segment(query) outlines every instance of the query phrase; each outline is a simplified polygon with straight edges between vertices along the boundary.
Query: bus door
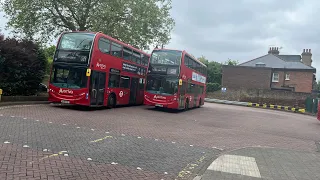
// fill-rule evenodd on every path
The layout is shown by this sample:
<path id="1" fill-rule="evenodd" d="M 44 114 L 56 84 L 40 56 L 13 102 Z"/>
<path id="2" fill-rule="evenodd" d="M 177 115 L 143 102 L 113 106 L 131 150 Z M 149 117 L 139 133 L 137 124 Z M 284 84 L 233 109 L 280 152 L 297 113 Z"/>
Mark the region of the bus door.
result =
<path id="1" fill-rule="evenodd" d="M 125 76 L 121 76 L 120 79 L 120 92 L 119 90 L 117 101 L 118 99 L 119 104 L 124 105 L 129 104 L 130 90 L 130 79 L 132 78 Z"/>
<path id="2" fill-rule="evenodd" d="M 130 104 L 135 104 L 136 102 L 137 91 L 138 87 L 139 79 L 137 78 L 131 78 L 130 93 Z"/>
<path id="3" fill-rule="evenodd" d="M 179 108 L 183 109 L 185 106 L 185 96 L 186 92 L 187 82 L 183 81 L 182 86 L 180 86 L 179 91 Z"/>
<path id="4" fill-rule="evenodd" d="M 105 86 L 106 80 L 106 73 L 104 72 L 94 71 L 93 70 L 91 74 L 90 85 L 90 105 L 103 105 L 104 103 Z"/>

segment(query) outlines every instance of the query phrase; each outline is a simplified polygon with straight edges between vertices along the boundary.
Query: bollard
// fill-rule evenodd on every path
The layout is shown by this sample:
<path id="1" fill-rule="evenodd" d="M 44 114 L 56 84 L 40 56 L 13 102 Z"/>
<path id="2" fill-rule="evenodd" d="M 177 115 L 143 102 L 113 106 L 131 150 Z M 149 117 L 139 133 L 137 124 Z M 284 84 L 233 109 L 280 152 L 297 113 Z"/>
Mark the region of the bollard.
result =
<path id="1" fill-rule="evenodd" d="M 4 90 L 0 89 L 0 101 L 1 103 L 1 98 L 3 91 Z"/>
<path id="2" fill-rule="evenodd" d="M 318 107 L 317 118 L 320 122 L 320 100 L 318 100 Z"/>

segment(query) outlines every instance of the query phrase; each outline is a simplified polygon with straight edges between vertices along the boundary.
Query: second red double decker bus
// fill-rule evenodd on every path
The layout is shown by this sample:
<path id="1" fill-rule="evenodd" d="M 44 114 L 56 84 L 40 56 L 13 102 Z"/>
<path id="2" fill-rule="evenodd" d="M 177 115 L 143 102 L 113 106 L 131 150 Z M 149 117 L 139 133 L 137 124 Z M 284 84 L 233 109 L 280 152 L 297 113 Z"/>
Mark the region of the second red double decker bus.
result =
<path id="1" fill-rule="evenodd" d="M 115 107 L 116 105 L 137 104 L 143 104 L 143 98 L 145 82 L 150 55 L 142 51 L 115 39 L 102 33 L 80 32 L 67 32 L 60 36 L 54 57 L 49 86 L 49 101 L 53 102 L 89 106 L 102 106 Z"/>
<path id="2" fill-rule="evenodd" d="M 206 81 L 207 67 L 185 51 L 162 49 L 154 49 L 151 55 L 148 73 L 147 77 L 147 81 L 144 99 L 144 104 L 149 106 L 162 107 L 173 109 L 186 109 L 194 107 L 199 107 L 204 104 L 205 93 L 206 89 Z"/>

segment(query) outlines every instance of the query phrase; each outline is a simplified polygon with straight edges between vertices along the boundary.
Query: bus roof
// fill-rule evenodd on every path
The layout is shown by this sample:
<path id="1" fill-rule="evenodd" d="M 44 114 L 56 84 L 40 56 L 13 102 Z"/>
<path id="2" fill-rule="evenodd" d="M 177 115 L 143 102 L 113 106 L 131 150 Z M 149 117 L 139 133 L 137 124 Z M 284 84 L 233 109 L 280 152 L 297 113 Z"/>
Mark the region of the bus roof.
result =
<path id="1" fill-rule="evenodd" d="M 191 57 L 196 61 L 202 65 L 206 67 L 208 67 L 192 55 L 188 53 L 184 50 L 169 49 L 163 48 L 159 49 L 161 48 L 156 48 L 153 50 L 157 50 L 157 51 L 161 50 L 165 50 L 178 51 L 186 54 Z"/>
<path id="2" fill-rule="evenodd" d="M 100 34 L 107 38 L 108 39 L 123 46 L 133 49 L 133 50 L 148 56 L 152 56 L 151 55 L 141 50 L 130 45 L 120 41 L 116 39 L 101 32 L 84 31 L 73 31 L 69 32 L 70 31 L 62 33 L 63 36 L 63 34 L 72 33 L 83 33 L 96 34 Z"/>

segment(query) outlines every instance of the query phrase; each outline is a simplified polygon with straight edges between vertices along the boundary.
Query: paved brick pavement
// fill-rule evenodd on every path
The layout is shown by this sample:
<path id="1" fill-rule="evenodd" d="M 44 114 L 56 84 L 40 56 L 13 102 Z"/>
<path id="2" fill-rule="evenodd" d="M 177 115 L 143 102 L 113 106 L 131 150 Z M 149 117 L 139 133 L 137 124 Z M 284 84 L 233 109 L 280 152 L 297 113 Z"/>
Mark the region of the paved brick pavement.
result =
<path id="1" fill-rule="evenodd" d="M 214 180 L 218 179 L 225 180 L 260 180 L 258 179 L 271 180 L 316 180 L 320 179 L 320 173 L 319 169 L 320 165 L 320 153 L 303 152 L 290 150 L 281 149 L 267 148 L 251 147 L 253 148 L 245 148 L 233 151 L 228 153 L 228 155 L 222 155 L 225 156 L 242 157 L 254 159 L 258 170 L 258 176 L 254 172 L 250 166 L 250 164 L 245 161 L 238 161 L 238 163 L 230 163 L 230 159 L 224 158 L 222 162 L 218 162 L 219 164 L 216 163 L 219 158 L 215 162 L 210 165 L 205 173 L 201 178 L 201 180 Z M 246 171 L 252 173 L 242 173 Z M 219 169 L 215 167 L 222 167 Z"/>
<path id="2" fill-rule="evenodd" d="M 10 180 L 19 170 L 25 172 L 24 176 L 20 174 L 19 178 L 35 177 L 29 170 L 38 175 L 43 179 L 51 177 L 57 179 L 151 179 L 186 179 L 202 173 L 220 152 L 248 146 L 265 146 L 311 152 L 317 151 L 316 141 L 320 141 L 319 131 L 320 123 L 313 117 L 290 113 L 276 111 L 206 103 L 204 107 L 180 113 L 165 112 L 142 106 L 124 107 L 113 109 L 94 109 L 64 106 L 42 105 L 29 105 L 9 107 L 0 107 L 0 143 L 1 147 L 0 162 L 0 179 L 5 177 Z M 19 168 L 9 173 L 6 165 L 17 163 Z M 64 169 L 59 172 L 60 168 Z"/>

